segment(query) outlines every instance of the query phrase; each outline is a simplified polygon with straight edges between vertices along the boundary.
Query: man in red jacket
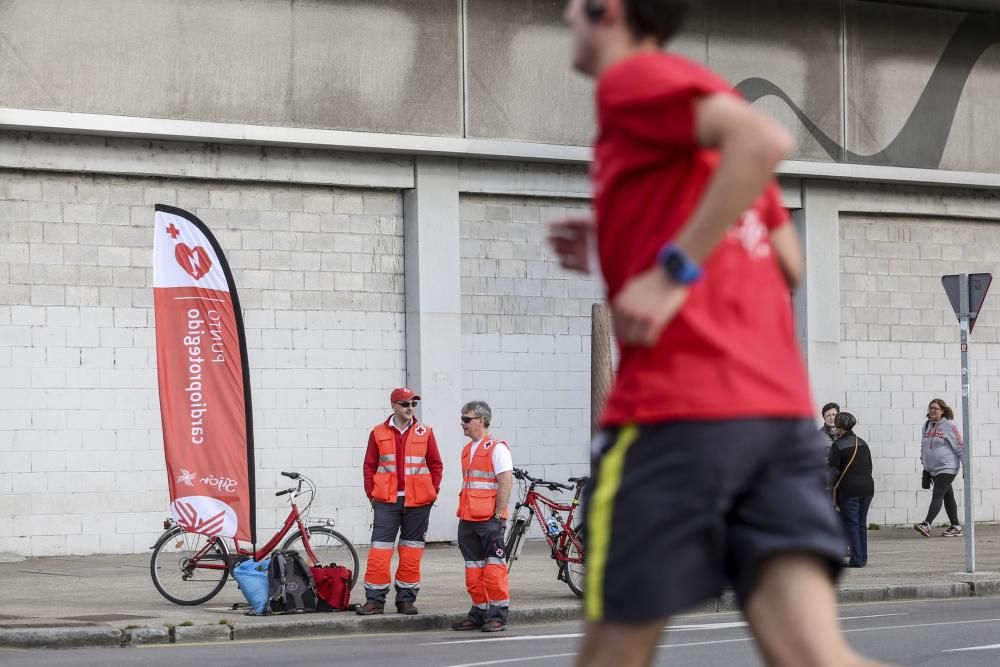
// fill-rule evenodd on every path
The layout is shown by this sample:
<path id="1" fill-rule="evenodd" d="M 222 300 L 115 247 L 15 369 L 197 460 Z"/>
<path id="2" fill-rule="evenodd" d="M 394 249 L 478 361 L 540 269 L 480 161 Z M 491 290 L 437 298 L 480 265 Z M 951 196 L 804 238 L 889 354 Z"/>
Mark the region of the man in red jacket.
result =
<path id="1" fill-rule="evenodd" d="M 396 606 L 399 613 L 410 615 L 418 613 L 414 604 L 420 585 L 420 566 L 431 508 L 440 488 L 443 466 L 432 428 L 418 422 L 413 413 L 421 397 L 408 388 L 396 388 L 391 394 L 392 415 L 372 429 L 363 466 L 365 491 L 372 504 L 374 517 L 371 545 L 368 555 L 364 584 L 366 603 L 356 611 L 360 615 L 382 614 L 390 583 L 390 568 L 394 543 L 399 535 L 399 560 L 394 581 Z"/>

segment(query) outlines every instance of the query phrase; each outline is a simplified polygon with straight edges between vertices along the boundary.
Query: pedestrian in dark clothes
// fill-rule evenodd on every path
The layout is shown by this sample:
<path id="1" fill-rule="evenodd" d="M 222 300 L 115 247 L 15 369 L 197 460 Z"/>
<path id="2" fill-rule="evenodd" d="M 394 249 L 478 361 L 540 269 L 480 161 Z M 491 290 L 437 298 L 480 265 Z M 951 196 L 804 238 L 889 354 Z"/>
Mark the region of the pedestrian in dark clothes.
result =
<path id="1" fill-rule="evenodd" d="M 867 516 L 874 494 L 874 486 L 872 458 L 868 444 L 852 431 L 858 422 L 850 412 L 841 412 L 836 416 L 835 425 L 840 435 L 830 448 L 828 461 L 833 474 L 834 485 L 833 490 L 834 500 L 839 510 L 850 550 L 848 567 L 860 568 L 866 565 L 868 556 L 867 539 Z"/>

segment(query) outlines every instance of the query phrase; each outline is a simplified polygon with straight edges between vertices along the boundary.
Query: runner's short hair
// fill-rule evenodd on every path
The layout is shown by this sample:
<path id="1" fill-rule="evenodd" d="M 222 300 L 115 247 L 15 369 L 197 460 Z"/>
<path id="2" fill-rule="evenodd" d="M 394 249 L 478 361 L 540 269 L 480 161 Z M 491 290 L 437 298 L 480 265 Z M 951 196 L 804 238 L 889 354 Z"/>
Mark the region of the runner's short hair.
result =
<path id="1" fill-rule="evenodd" d="M 831 402 L 824 405 L 821 411 L 821 415 L 825 415 L 825 413 L 832 409 L 836 410 L 839 414 L 840 410 L 840 406 L 835 402 Z"/>
<path id="2" fill-rule="evenodd" d="M 666 42 L 675 36 L 684 23 L 696 0 L 625 0 L 626 20 L 634 36 L 638 38 L 654 37 L 661 43 Z"/>

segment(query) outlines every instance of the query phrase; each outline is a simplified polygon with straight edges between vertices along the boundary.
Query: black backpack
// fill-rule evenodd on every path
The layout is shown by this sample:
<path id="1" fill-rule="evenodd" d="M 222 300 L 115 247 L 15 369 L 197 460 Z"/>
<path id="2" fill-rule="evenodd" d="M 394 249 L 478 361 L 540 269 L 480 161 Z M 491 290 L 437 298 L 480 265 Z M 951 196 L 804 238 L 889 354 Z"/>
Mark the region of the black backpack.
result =
<path id="1" fill-rule="evenodd" d="M 317 608 L 317 596 L 314 581 L 309 567 L 302 557 L 295 550 L 277 551 L 272 555 L 268 571 L 269 587 L 268 610 L 276 614 L 314 612 Z"/>

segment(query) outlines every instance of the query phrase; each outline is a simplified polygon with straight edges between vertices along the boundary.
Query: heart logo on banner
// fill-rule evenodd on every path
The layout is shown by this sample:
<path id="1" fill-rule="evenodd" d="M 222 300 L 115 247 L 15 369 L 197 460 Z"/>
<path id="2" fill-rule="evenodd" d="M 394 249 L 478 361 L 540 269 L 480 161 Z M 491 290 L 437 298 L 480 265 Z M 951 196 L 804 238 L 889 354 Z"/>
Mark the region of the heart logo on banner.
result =
<path id="1" fill-rule="evenodd" d="M 199 279 L 208 273 L 212 265 L 212 263 L 207 253 L 203 247 L 199 246 L 192 248 L 183 243 L 178 243 L 175 249 L 175 256 L 178 263 L 184 270 L 196 280 Z"/>

